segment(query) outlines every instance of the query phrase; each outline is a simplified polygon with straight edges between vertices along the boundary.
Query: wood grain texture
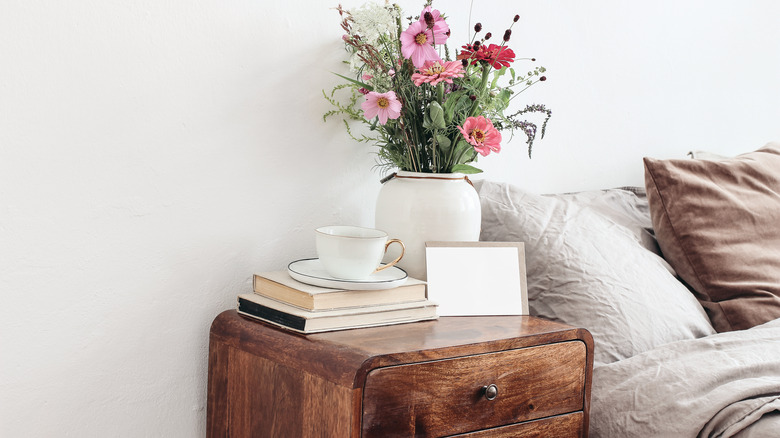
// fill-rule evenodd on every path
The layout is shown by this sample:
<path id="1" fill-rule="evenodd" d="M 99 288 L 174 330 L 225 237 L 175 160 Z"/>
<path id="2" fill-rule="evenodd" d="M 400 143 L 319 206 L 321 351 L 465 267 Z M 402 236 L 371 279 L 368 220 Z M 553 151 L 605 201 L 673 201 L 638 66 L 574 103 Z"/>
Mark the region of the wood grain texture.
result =
<path id="1" fill-rule="evenodd" d="M 587 438 L 589 431 L 589 426 L 592 382 L 593 374 L 594 348 L 594 344 L 592 336 L 586 329 L 578 329 L 579 333 L 578 338 L 585 342 L 587 349 L 587 360 L 585 374 L 585 389 L 583 413 L 583 429 L 582 436 Z"/>
<path id="2" fill-rule="evenodd" d="M 298 421 L 290 421 L 298 416 L 296 402 L 302 399 L 303 387 L 300 383 L 299 376 L 295 371 L 265 359 L 231 348 L 228 371 L 228 391 L 229 407 L 227 412 L 229 419 L 229 436 L 242 437 L 269 437 L 290 438 L 302 436 L 302 424 Z"/>
<path id="3" fill-rule="evenodd" d="M 233 309 L 220 314 L 212 324 L 211 335 L 219 337 L 231 346 L 248 351 L 263 351 L 265 357 L 297 369 L 305 369 L 335 383 L 362 387 L 368 371 L 377 367 L 513 349 L 577 339 L 589 344 L 588 350 L 592 351 L 592 339 L 587 331 L 559 323 L 528 316 L 494 316 L 444 317 L 431 321 L 303 335 L 241 316 Z"/>
<path id="4" fill-rule="evenodd" d="M 423 368 L 410 374 L 415 379 L 449 374 L 435 368 L 425 372 L 426 364 L 443 361 L 464 372 L 461 379 L 451 380 L 449 386 L 466 383 L 482 387 L 489 378 L 499 382 L 517 377 L 522 369 L 517 363 L 525 358 L 501 359 L 508 351 L 540 346 L 552 347 L 561 343 L 579 344 L 585 351 L 585 362 L 583 366 L 581 350 L 576 360 L 578 371 L 564 365 L 569 361 L 555 350 L 549 350 L 554 365 L 546 367 L 552 370 L 561 367 L 580 377 L 576 388 L 558 398 L 568 407 L 569 400 L 579 399 L 578 405 L 570 408 L 581 410 L 580 427 L 586 437 L 593 356 L 593 340 L 586 330 L 527 316 L 501 317 L 443 317 L 436 321 L 304 335 L 238 316 L 234 309 L 222 313 L 213 322 L 210 336 L 207 429 L 207 437 L 360 437 L 363 426 L 364 400 L 377 398 L 363 390 L 372 371 L 401 366 Z M 508 411 L 503 408 L 480 414 L 486 423 L 496 424 L 558 411 L 543 402 L 561 392 L 540 384 L 551 377 L 542 370 L 532 381 L 525 382 L 525 396 L 509 396 L 524 401 Z M 403 420 L 408 423 L 424 417 L 413 415 Z M 543 426 L 550 428 L 550 436 L 558 436 L 554 426 Z M 481 362 L 483 357 L 499 358 L 495 361 Z M 400 385 L 394 388 L 397 393 L 408 390 Z M 479 357 L 476 363 L 470 363 L 470 357 Z M 372 417 L 380 417 L 377 409 Z M 395 436 L 387 433 L 378 436 Z"/>
<path id="5" fill-rule="evenodd" d="M 364 392 L 363 437 L 402 436 L 442 436 L 504 425 L 576 411 L 583 410 L 586 361 L 586 345 L 579 341 L 566 342 L 444 360 L 382 368 L 372 371 L 367 378 Z M 486 400 L 482 388 L 494 383 L 498 389 L 498 396 L 493 400 Z"/>
<path id="6" fill-rule="evenodd" d="M 349 345 L 324 342 L 312 342 L 311 335 L 305 335 L 275 327 L 246 317 L 239 316 L 234 309 L 219 314 L 211 326 L 211 336 L 218 338 L 223 342 L 239 350 L 253 352 L 277 363 L 282 363 L 295 369 L 306 370 L 335 383 L 351 385 L 354 379 L 354 369 L 360 366 L 368 357 L 359 351 L 352 350 Z"/>
<path id="7" fill-rule="evenodd" d="M 304 381 L 304 403 L 303 410 L 298 419 L 303 425 L 303 438 L 326 437 L 332 436 L 349 437 L 353 428 L 353 411 L 354 398 L 359 399 L 362 391 L 340 386 L 324 380 L 310 374 L 305 374 Z"/>
<path id="8" fill-rule="evenodd" d="M 227 359 L 223 374 L 212 381 L 221 382 L 225 388 L 223 401 L 209 410 L 209 424 L 207 437 L 260 437 L 299 438 L 339 436 L 349 437 L 355 427 L 353 416 L 355 399 L 359 399 L 362 391 L 337 385 L 305 372 L 294 370 L 261 357 L 226 346 Z"/>
<path id="9" fill-rule="evenodd" d="M 528 438 L 580 438 L 586 436 L 584 429 L 583 412 L 577 412 L 570 414 L 562 415 L 523 423 L 453 436 L 460 438 L 515 438 L 519 437 Z"/>
<path id="10" fill-rule="evenodd" d="M 212 437 L 222 437 L 227 436 L 228 427 L 227 408 L 228 404 L 227 391 L 227 386 L 228 374 L 227 367 L 229 355 L 229 347 L 217 338 L 211 337 L 209 343 L 209 365 L 207 389 L 207 436 Z"/>

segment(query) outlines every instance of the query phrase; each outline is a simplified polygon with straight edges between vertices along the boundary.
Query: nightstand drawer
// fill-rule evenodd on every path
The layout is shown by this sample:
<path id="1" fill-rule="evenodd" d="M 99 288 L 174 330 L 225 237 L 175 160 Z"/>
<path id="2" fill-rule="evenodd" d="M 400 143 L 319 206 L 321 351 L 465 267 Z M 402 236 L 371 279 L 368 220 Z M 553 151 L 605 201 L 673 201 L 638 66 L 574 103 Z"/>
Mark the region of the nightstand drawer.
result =
<path id="1" fill-rule="evenodd" d="M 362 437 L 411 436 L 437 436 L 450 435 L 505 425 L 583 410 L 585 397 L 586 345 L 578 340 L 559 343 L 449 359 L 379 368 L 368 373 L 363 393 Z"/>
<path id="2" fill-rule="evenodd" d="M 535 420 L 513 425 L 506 426 L 459 435 L 455 436 L 458 438 L 514 438 L 518 437 L 529 438 L 578 438 L 583 436 L 584 433 L 583 412 L 575 412 L 575 413 Z"/>

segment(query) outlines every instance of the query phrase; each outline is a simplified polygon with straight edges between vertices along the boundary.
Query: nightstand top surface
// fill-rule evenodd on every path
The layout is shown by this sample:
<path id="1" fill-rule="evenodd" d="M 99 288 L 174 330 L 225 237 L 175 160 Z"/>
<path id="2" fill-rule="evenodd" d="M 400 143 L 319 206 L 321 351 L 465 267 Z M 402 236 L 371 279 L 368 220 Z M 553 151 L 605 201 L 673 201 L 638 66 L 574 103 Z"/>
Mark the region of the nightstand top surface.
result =
<path id="1" fill-rule="evenodd" d="M 441 317 L 437 320 L 303 335 L 239 315 L 235 310 L 227 310 L 216 317 L 212 325 L 211 335 L 236 348 L 298 368 L 305 368 L 332 382 L 350 386 L 360 386 L 369 370 L 379 367 L 485 353 L 581 339 L 592 350 L 592 339 L 588 331 L 559 323 L 529 316 L 489 316 Z"/>

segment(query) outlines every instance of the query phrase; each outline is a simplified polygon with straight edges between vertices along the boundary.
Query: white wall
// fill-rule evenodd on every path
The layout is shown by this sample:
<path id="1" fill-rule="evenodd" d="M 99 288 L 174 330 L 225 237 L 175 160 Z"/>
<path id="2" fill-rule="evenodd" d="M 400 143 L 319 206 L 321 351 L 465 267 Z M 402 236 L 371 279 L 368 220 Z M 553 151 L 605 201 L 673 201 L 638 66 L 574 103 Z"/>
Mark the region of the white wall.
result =
<path id="1" fill-rule="evenodd" d="M 338 123 L 322 123 L 321 114 L 328 109 L 320 93 L 338 81 L 330 72 L 341 69 L 338 17 L 329 1 L 196 1 L 0 0 L 0 395 L 0 437 L 109 436 L 199 437 L 204 435 L 208 328 L 213 316 L 234 305 L 235 294 L 249 291 L 252 272 L 283 268 L 289 260 L 313 255 L 311 228 L 328 223 L 373 224 L 373 204 L 379 185 L 369 148 L 349 141 Z M 546 140 L 537 142 L 534 158 L 528 161 L 522 137 L 504 145 L 504 152 L 480 162 L 488 179 L 509 181 L 537 191 L 566 191 L 642 183 L 641 156 L 681 157 L 692 148 L 729 154 L 749 151 L 780 137 L 780 38 L 775 30 L 780 4 L 771 0 L 626 2 L 621 0 L 530 2 L 476 0 L 472 18 L 499 36 L 515 12 L 523 16 L 511 44 L 518 54 L 538 57 L 550 80 L 528 93 L 525 101 L 547 103 L 554 111 Z M 468 0 L 437 2 L 451 18 L 453 41 L 466 42 Z M 408 14 L 419 14 L 420 2 L 401 1 Z"/>

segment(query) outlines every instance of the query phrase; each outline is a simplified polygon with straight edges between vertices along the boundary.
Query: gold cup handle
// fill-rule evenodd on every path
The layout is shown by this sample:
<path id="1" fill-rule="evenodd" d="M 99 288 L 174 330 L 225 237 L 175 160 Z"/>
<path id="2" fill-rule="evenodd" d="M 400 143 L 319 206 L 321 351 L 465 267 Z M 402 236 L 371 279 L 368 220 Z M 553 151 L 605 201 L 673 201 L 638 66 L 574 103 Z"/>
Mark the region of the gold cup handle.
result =
<path id="1" fill-rule="evenodd" d="M 385 252 L 387 252 L 388 247 L 393 243 L 397 243 L 401 245 L 401 254 L 395 259 L 389 263 L 383 266 L 377 268 L 374 272 L 375 273 L 383 270 L 393 266 L 401 260 L 404 255 L 405 251 L 405 246 L 401 240 L 397 239 L 391 239 L 386 242 L 385 247 Z"/>

